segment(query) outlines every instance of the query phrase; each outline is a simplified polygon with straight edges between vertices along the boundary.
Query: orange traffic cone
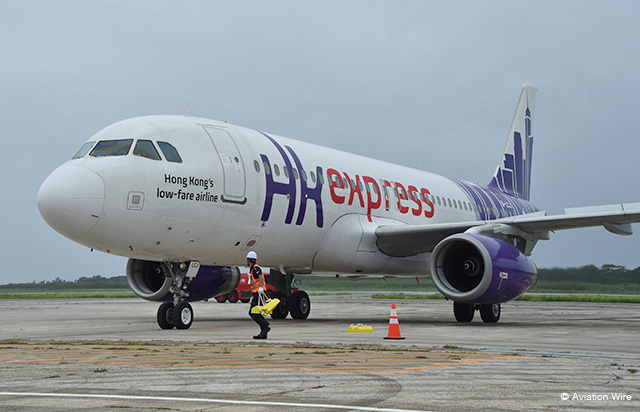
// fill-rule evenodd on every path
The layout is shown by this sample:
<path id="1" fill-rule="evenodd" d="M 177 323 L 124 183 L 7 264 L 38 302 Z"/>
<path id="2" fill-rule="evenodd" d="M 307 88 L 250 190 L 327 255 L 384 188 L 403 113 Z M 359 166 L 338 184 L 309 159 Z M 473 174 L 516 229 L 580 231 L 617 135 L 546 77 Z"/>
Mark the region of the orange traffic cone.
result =
<path id="1" fill-rule="evenodd" d="M 400 331 L 397 314 L 396 308 L 395 304 L 392 304 L 391 312 L 390 317 L 389 323 L 388 336 L 383 339 L 406 339 L 400 335 Z"/>

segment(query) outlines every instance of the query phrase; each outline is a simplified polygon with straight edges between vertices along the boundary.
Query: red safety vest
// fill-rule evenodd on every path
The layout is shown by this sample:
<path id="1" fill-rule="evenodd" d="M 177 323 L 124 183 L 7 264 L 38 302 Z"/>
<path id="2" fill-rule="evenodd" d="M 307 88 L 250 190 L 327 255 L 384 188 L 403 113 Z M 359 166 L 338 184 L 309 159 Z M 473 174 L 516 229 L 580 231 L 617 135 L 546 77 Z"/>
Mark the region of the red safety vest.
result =
<path id="1" fill-rule="evenodd" d="M 264 272 L 263 274 L 261 267 L 256 264 L 250 268 L 250 272 L 251 292 L 252 294 L 258 292 L 260 287 L 261 287 L 266 290 L 266 284 L 264 276 Z M 260 270 L 260 274 L 258 278 L 259 279 L 254 279 L 253 273 L 256 266 Z"/>

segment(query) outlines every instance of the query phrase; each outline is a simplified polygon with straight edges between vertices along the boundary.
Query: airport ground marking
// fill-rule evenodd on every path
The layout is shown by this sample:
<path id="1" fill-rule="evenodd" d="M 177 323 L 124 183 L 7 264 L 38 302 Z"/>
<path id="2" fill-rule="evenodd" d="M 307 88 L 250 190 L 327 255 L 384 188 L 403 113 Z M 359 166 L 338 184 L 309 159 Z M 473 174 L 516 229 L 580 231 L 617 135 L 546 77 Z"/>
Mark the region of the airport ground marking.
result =
<path id="1" fill-rule="evenodd" d="M 48 365 L 65 364 L 88 365 L 119 365 L 157 367 L 169 366 L 176 367 L 228 367 L 246 369 L 255 368 L 255 359 L 268 359 L 272 369 L 340 372 L 353 373 L 398 374 L 447 367 L 463 366 L 477 363 L 527 357 L 525 354 L 507 354 L 503 355 L 461 352 L 437 351 L 386 350 L 325 348 L 262 347 L 259 355 L 248 346 L 235 346 L 231 348 L 205 345 L 197 346 L 171 345 L 147 345 L 139 346 L 110 344 L 54 345 L 42 344 L 28 345 L 0 346 L 0 364 L 39 364 Z"/>
<path id="2" fill-rule="evenodd" d="M 63 393 L 15 392 L 0 392 L 0 396 L 36 397 L 63 398 L 105 399 L 120 400 L 143 400 L 152 401 L 175 402 L 206 403 L 243 405 L 307 408 L 316 408 L 367 411 L 378 412 L 429 412 L 424 410 L 403 409 L 391 408 L 381 408 L 365 406 L 327 404 L 303 403 L 263 401 L 252 401 L 198 398 L 191 398 L 156 396 L 113 395 L 105 394 L 85 394 Z"/>

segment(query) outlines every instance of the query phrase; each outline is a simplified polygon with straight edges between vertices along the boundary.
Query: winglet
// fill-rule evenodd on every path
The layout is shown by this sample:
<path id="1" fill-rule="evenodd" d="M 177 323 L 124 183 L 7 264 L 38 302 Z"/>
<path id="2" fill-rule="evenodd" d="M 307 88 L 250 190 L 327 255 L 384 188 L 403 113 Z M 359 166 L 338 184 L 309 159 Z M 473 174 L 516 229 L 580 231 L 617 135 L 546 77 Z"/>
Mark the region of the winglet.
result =
<path id="1" fill-rule="evenodd" d="M 520 97 L 503 152 L 495 173 L 489 184 L 489 187 L 496 188 L 505 193 L 528 201 L 530 197 L 531 166 L 533 142 L 532 128 L 535 111 L 536 88 L 530 84 L 524 83 Z"/>

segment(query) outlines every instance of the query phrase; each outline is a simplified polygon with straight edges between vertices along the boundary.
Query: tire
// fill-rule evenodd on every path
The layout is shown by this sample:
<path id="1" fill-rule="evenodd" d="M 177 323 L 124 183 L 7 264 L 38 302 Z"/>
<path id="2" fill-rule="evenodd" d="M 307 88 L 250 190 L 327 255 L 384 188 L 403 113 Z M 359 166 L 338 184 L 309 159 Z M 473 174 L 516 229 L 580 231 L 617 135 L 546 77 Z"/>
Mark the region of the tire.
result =
<path id="1" fill-rule="evenodd" d="M 174 306 L 173 302 L 165 302 L 160 305 L 157 314 L 157 322 L 161 329 L 165 329 L 166 330 L 174 328 L 173 318 Z"/>
<path id="2" fill-rule="evenodd" d="M 238 302 L 239 298 L 237 292 L 234 290 L 228 294 L 228 300 L 230 303 L 234 303 Z"/>
<path id="3" fill-rule="evenodd" d="M 173 312 L 173 323 L 177 329 L 188 329 L 191 325 L 193 321 L 193 310 L 190 304 L 186 301 L 182 301 L 175 305 Z"/>
<path id="4" fill-rule="evenodd" d="M 289 310 L 293 319 L 305 319 L 309 316 L 310 312 L 310 301 L 309 297 L 307 293 L 303 291 L 295 291 L 291 296 L 289 300 Z"/>
<path id="5" fill-rule="evenodd" d="M 227 299 L 227 295 L 226 294 L 222 294 L 215 297 L 215 300 L 219 303 L 225 303 Z"/>
<path id="6" fill-rule="evenodd" d="M 472 321 L 475 313 L 474 306 L 473 304 L 469 304 L 457 302 L 454 302 L 454 314 L 457 321 L 463 323 L 467 323 Z"/>
<path id="7" fill-rule="evenodd" d="M 273 311 L 271 315 L 272 319 L 284 319 L 288 316 L 289 311 L 286 299 L 284 299 L 284 294 L 281 292 L 275 291 L 272 296 L 275 298 L 280 299 L 280 302 Z"/>
<path id="8" fill-rule="evenodd" d="M 490 304 L 492 305 L 486 304 L 488 305 L 480 305 L 480 313 L 482 320 L 486 323 L 496 323 L 499 321 L 501 313 L 501 304 Z"/>

